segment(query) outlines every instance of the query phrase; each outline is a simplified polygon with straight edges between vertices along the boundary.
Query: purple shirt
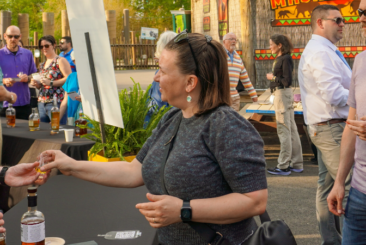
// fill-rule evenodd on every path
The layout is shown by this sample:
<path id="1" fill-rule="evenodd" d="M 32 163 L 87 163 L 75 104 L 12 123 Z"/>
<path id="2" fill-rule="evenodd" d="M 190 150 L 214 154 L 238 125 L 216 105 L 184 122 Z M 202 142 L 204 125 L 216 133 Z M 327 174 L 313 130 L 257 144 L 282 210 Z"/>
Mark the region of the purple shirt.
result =
<path id="1" fill-rule="evenodd" d="M 3 78 L 16 78 L 20 71 L 24 73 L 24 74 L 29 75 L 37 72 L 32 53 L 31 51 L 20 47 L 16 55 L 9 51 L 6 46 L 0 50 L 0 66 L 3 72 Z M 11 87 L 6 87 L 8 91 L 14 92 L 17 96 L 17 100 L 14 104 L 14 106 L 22 106 L 30 104 L 30 94 L 28 84 L 27 82 L 17 82 Z M 4 101 L 4 107 L 8 107 L 8 102 Z"/>
<path id="2" fill-rule="evenodd" d="M 351 84 L 349 92 L 348 105 L 356 109 L 356 114 L 361 117 L 366 115 L 366 81 L 365 83 L 366 71 L 365 67 L 366 61 L 366 50 L 356 56 L 355 61 L 353 66 L 353 70 Z M 356 141 L 354 161 L 355 161 L 352 179 L 351 186 L 366 195 L 366 141 L 361 140 L 357 135 L 356 137 Z"/>

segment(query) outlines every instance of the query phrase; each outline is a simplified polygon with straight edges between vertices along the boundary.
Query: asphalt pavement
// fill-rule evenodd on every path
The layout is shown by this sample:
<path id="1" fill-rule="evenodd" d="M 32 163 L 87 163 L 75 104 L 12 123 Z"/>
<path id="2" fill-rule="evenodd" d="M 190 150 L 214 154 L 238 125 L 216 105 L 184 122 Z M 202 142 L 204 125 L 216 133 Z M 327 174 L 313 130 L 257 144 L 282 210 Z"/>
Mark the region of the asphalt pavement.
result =
<path id="1" fill-rule="evenodd" d="M 313 157 L 305 135 L 301 137 L 303 147 L 304 165 L 304 173 L 292 173 L 288 176 L 282 176 L 272 175 L 267 173 L 268 189 L 269 194 L 267 208 L 269 214 L 272 219 L 282 219 L 287 223 L 294 235 L 298 245 L 314 245 L 321 244 L 321 240 L 316 219 L 316 214 L 315 203 L 318 175 L 318 166 L 311 163 L 310 159 Z M 265 142 L 265 152 L 267 167 L 271 168 L 276 166 L 280 148 L 280 144 L 276 133 L 262 136 Z"/>

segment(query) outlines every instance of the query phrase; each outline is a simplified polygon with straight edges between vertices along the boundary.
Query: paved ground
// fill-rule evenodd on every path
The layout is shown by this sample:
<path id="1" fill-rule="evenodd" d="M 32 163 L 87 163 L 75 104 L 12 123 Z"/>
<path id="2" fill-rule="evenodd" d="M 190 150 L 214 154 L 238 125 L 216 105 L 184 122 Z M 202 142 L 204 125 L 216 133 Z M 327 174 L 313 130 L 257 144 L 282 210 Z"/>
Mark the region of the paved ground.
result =
<path id="1" fill-rule="evenodd" d="M 316 219 L 315 206 L 315 197 L 317 185 L 317 179 L 318 169 L 317 165 L 311 164 L 310 159 L 312 155 L 308 145 L 304 138 L 302 137 L 304 152 L 304 173 L 292 173 L 288 176 L 278 176 L 267 174 L 269 196 L 267 209 L 269 214 L 272 219 L 282 219 L 288 224 L 296 238 L 298 245 L 313 245 L 320 244 L 321 242 Z M 277 159 L 280 148 L 277 135 L 273 134 L 272 135 L 264 136 L 267 167 L 275 167 L 277 164 Z"/>
<path id="2" fill-rule="evenodd" d="M 115 72 L 117 85 L 119 91 L 122 89 L 128 88 L 133 86 L 133 82 L 132 83 L 131 76 L 134 80 L 134 81 L 140 83 L 142 89 L 146 89 L 148 85 L 152 83 L 154 75 L 156 71 L 157 70 L 127 70 L 125 71 L 117 71 Z"/>

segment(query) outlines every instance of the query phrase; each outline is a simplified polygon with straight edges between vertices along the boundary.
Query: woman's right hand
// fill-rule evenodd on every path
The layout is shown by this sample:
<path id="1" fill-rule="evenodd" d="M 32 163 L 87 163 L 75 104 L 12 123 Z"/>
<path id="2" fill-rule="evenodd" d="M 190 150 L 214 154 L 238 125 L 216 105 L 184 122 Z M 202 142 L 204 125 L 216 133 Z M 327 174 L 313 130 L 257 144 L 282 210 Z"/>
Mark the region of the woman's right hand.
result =
<path id="1" fill-rule="evenodd" d="M 39 89 L 41 88 L 41 84 L 36 81 L 37 80 L 31 79 L 30 85 L 31 85 Z"/>
<path id="2" fill-rule="evenodd" d="M 47 171 L 56 168 L 62 172 L 62 174 L 67 175 L 67 176 L 71 175 L 72 169 L 72 167 L 75 163 L 77 161 L 69 157 L 65 154 L 59 150 L 47 150 L 42 153 L 43 161 L 48 164 L 45 164 L 45 165 L 41 167 L 41 171 Z"/>
<path id="3" fill-rule="evenodd" d="M 0 211 L 0 233 L 4 233 L 6 231 L 5 228 L 1 227 L 4 225 L 3 215 Z"/>

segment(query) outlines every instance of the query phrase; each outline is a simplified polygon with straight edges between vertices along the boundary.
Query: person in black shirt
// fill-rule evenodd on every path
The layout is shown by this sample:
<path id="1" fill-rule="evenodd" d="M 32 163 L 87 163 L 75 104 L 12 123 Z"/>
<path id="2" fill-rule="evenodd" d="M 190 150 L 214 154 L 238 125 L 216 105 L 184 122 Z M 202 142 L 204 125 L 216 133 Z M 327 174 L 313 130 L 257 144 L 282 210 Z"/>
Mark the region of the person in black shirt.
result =
<path id="1" fill-rule="evenodd" d="M 270 88 L 275 97 L 274 104 L 277 126 L 277 131 L 281 144 L 281 148 L 277 167 L 268 170 L 269 174 L 284 175 L 289 175 L 293 172 L 298 172 L 299 173 L 303 171 L 303 161 L 301 144 L 294 117 L 293 96 L 293 92 L 291 87 L 292 83 L 292 76 L 294 64 L 291 55 L 293 47 L 288 37 L 278 34 L 276 34 L 270 37 L 270 48 L 273 54 L 277 55 L 273 65 L 272 74 L 267 74 L 267 79 L 270 80 Z"/>

